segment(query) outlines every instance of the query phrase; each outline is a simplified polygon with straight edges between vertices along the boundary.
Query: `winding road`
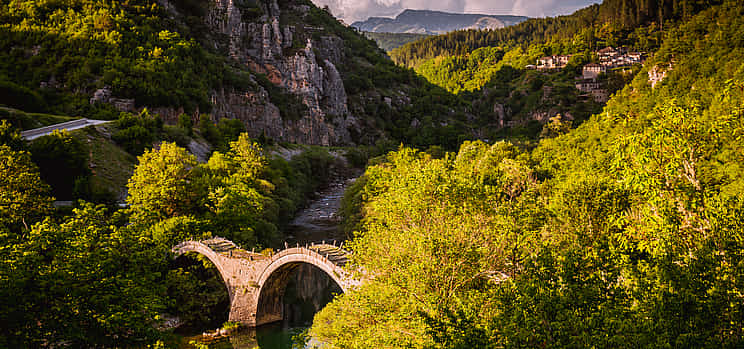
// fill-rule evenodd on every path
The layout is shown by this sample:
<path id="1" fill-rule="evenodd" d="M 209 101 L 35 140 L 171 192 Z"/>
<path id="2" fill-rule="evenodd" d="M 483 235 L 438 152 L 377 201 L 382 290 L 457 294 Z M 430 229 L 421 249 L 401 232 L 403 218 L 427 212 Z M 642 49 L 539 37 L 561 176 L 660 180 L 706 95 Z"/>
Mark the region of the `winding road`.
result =
<path id="1" fill-rule="evenodd" d="M 66 122 L 43 127 L 29 130 L 21 132 L 22 139 L 31 140 L 50 134 L 56 130 L 65 130 L 70 131 L 87 127 L 112 122 L 105 120 L 95 120 L 82 118 L 84 119 L 73 120 Z"/>

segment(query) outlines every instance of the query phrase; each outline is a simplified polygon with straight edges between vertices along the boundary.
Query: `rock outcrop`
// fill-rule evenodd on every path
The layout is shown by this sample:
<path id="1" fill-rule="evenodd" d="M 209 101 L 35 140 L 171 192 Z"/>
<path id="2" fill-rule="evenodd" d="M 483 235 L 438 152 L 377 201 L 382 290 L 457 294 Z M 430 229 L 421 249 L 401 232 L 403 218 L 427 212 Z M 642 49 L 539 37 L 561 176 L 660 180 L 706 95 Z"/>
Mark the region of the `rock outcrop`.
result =
<path id="1" fill-rule="evenodd" d="M 193 119 L 209 117 L 214 121 L 224 118 L 238 119 L 244 122 L 248 133 L 253 137 L 263 135 L 278 141 L 328 146 L 353 144 L 351 133 L 360 134 L 360 121 L 350 113 L 344 81 L 338 67 L 346 60 L 343 40 L 321 28 L 307 26 L 297 19 L 306 17 L 312 11 L 310 6 L 292 2 L 284 2 L 281 8 L 276 0 L 210 0 L 205 9 L 203 20 L 210 32 L 202 34 L 206 39 L 203 44 L 213 50 L 228 55 L 236 66 L 246 68 L 252 73 L 264 74 L 268 81 L 285 92 L 296 96 L 308 108 L 300 117 L 282 115 L 281 107 L 273 103 L 266 86 L 253 81 L 254 87 L 248 90 L 226 87 L 210 91 L 212 111 L 207 115 L 194 112 Z M 90 103 L 110 103 L 123 112 L 140 112 L 145 106 L 135 107 L 135 100 L 116 99 L 109 87 L 94 92 Z M 151 108 L 150 112 L 161 115 L 166 122 L 175 122 L 183 112 L 183 108 Z M 183 17 L 176 2 L 172 0 L 157 0 L 158 4 L 173 18 Z M 291 17 L 295 22 L 285 20 L 282 16 Z"/>
<path id="2" fill-rule="evenodd" d="M 212 97 L 213 107 L 212 118 L 236 118 L 244 121 L 251 136 L 265 135 L 277 140 L 307 144 L 336 145 L 353 143 L 348 129 L 358 127 L 358 121 L 349 113 L 346 91 L 337 65 L 343 62 L 343 40 L 335 36 L 327 35 L 322 36 L 312 35 L 312 28 L 297 33 L 295 24 L 282 25 L 282 10 L 276 0 L 259 1 L 251 13 L 262 13 L 254 20 L 246 23 L 244 10 L 238 7 L 235 0 L 215 0 L 204 20 L 211 30 L 226 38 L 218 48 L 228 52 L 231 58 L 258 73 L 265 74 L 270 82 L 299 97 L 308 110 L 299 120 L 283 119 L 278 107 L 272 104 L 266 91 L 258 86 L 258 92 L 234 91 L 214 91 Z M 287 5 L 286 11 L 294 17 L 306 16 L 310 7 Z"/>

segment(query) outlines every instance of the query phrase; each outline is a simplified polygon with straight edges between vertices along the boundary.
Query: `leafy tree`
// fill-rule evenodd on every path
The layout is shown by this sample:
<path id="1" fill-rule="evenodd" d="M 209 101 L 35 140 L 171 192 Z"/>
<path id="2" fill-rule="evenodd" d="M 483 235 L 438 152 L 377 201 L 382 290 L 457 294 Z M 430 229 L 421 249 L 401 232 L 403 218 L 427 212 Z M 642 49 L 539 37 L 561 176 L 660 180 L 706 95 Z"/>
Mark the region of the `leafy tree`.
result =
<path id="1" fill-rule="evenodd" d="M 0 269 L 2 279 L 7 281 L 0 289 L 2 300 L 0 343 L 13 347 L 41 346 L 51 343 L 67 342 L 75 346 L 98 345 L 143 345 L 145 340 L 156 338 L 157 315 L 164 309 L 163 290 L 156 270 L 161 266 L 163 252 L 152 248 L 148 241 L 112 225 L 103 207 L 85 204 L 60 225 L 49 219 L 35 225 L 25 237 L 9 241 L 0 248 L 4 260 L 8 261 L 8 267 Z"/>
<path id="2" fill-rule="evenodd" d="M 564 120 L 560 114 L 555 115 L 557 116 L 552 117 L 548 123 L 544 125 L 540 135 L 541 138 L 550 138 L 558 136 L 566 133 L 570 131 L 571 125 L 571 121 Z"/>
<path id="3" fill-rule="evenodd" d="M 117 126 L 118 130 L 111 136 L 113 140 L 130 153 L 134 155 L 140 155 L 147 149 L 151 148 L 158 135 L 163 129 L 163 120 L 158 116 L 151 116 L 147 109 L 143 109 L 138 115 L 133 115 L 129 113 L 121 113 L 117 122 Z"/>
<path id="4" fill-rule="evenodd" d="M 532 198 L 536 186 L 527 167 L 517 160 L 518 150 L 504 143 L 488 146 L 481 142 L 465 142 L 456 158 L 433 159 L 428 155 L 404 148 L 387 156 L 387 162 L 368 168 L 362 189 L 364 220 L 351 245 L 354 251 L 354 261 L 375 277 L 357 293 L 340 298 L 317 315 L 313 333 L 338 345 L 352 347 L 402 345 L 417 347 L 433 347 L 438 336 L 431 333 L 429 327 L 458 313 L 458 300 L 489 290 L 489 280 L 507 277 L 521 268 L 521 261 L 535 242 L 540 220 L 539 215 L 527 217 L 525 212 L 536 213 L 540 208 Z M 474 302 L 476 308 L 467 310 L 478 314 L 483 303 Z M 468 333 L 475 335 L 478 329 Z"/>
<path id="5" fill-rule="evenodd" d="M 182 128 L 189 136 L 193 136 L 193 122 L 190 116 L 186 114 L 181 114 L 178 119 L 178 127 Z"/>
<path id="6" fill-rule="evenodd" d="M 179 147 L 174 143 L 162 143 L 158 149 L 145 151 L 143 155 L 138 157 L 139 163 L 127 185 L 129 193 L 127 201 L 131 207 L 132 219 L 137 222 L 152 222 L 199 211 L 199 191 L 194 182 L 197 165 L 196 158 L 184 149 Z"/>
<path id="7" fill-rule="evenodd" d="M 11 150 L 17 151 L 25 149 L 25 145 L 21 136 L 19 132 L 10 124 L 5 120 L 0 120 L 0 145 L 5 145 L 11 148 Z"/>
<path id="8" fill-rule="evenodd" d="M 37 138 L 29 146 L 33 161 L 39 166 L 42 179 L 51 185 L 53 193 L 58 199 L 73 199 L 77 183 L 86 183 L 81 181 L 86 179 L 91 173 L 89 167 L 89 156 L 87 148 L 82 142 L 65 131 L 54 131 L 52 134 Z"/>
<path id="9" fill-rule="evenodd" d="M 17 232 L 22 228 L 28 229 L 30 224 L 39 219 L 50 212 L 53 198 L 49 196 L 50 188 L 41 178 L 37 167 L 31 160 L 30 154 L 24 151 L 15 151 L 5 145 L 0 145 L 0 226 Z"/>

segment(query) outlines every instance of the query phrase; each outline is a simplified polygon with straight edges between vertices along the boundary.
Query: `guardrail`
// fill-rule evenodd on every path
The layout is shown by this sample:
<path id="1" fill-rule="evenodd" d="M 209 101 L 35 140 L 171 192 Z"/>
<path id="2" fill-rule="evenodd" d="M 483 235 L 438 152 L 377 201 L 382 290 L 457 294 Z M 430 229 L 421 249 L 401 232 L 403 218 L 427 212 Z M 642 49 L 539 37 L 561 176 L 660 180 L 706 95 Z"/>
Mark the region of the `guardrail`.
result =
<path id="1" fill-rule="evenodd" d="M 27 140 L 32 140 L 50 133 L 55 130 L 76 129 L 82 128 L 93 125 L 97 125 L 109 122 L 111 121 L 97 120 L 93 120 L 84 118 L 43 127 L 29 130 L 21 132 L 21 137 Z"/>

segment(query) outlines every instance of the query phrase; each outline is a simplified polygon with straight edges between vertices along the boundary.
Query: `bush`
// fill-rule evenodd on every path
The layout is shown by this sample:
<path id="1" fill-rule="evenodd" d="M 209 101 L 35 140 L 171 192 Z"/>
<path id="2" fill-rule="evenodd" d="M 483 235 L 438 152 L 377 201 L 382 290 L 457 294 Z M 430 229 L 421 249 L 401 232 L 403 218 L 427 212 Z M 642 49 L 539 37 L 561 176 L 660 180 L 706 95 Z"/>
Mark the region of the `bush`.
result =
<path id="1" fill-rule="evenodd" d="M 190 116 L 186 114 L 181 114 L 179 117 L 177 125 L 182 129 L 183 129 L 188 136 L 192 136 L 193 134 L 193 122 Z"/>
<path id="2" fill-rule="evenodd" d="M 39 167 L 42 179 L 50 185 L 54 196 L 60 200 L 70 200 L 74 198 L 76 193 L 85 195 L 86 178 L 91 175 L 88 165 L 88 151 L 83 143 L 65 132 L 54 131 L 51 135 L 40 137 L 30 144 L 29 149 L 32 155 L 32 159 Z"/>
<path id="3" fill-rule="evenodd" d="M 121 113 L 117 125 L 119 129 L 113 134 L 112 139 L 128 152 L 134 155 L 140 155 L 147 149 L 151 147 L 153 142 L 157 139 L 157 135 L 163 130 L 163 120 L 158 116 L 151 117 L 148 110 L 144 109 L 140 114 L 136 116 L 129 113 Z"/>
<path id="4" fill-rule="evenodd" d="M 25 87 L 21 86 L 9 81 L 0 80 L 0 104 L 31 112 L 44 112 L 47 108 L 46 103 L 39 94 Z"/>
<path id="5" fill-rule="evenodd" d="M 178 145 L 182 147 L 187 147 L 191 140 L 189 135 L 181 126 L 175 126 L 167 125 L 163 128 L 165 139 L 168 141 L 174 142 Z"/>

